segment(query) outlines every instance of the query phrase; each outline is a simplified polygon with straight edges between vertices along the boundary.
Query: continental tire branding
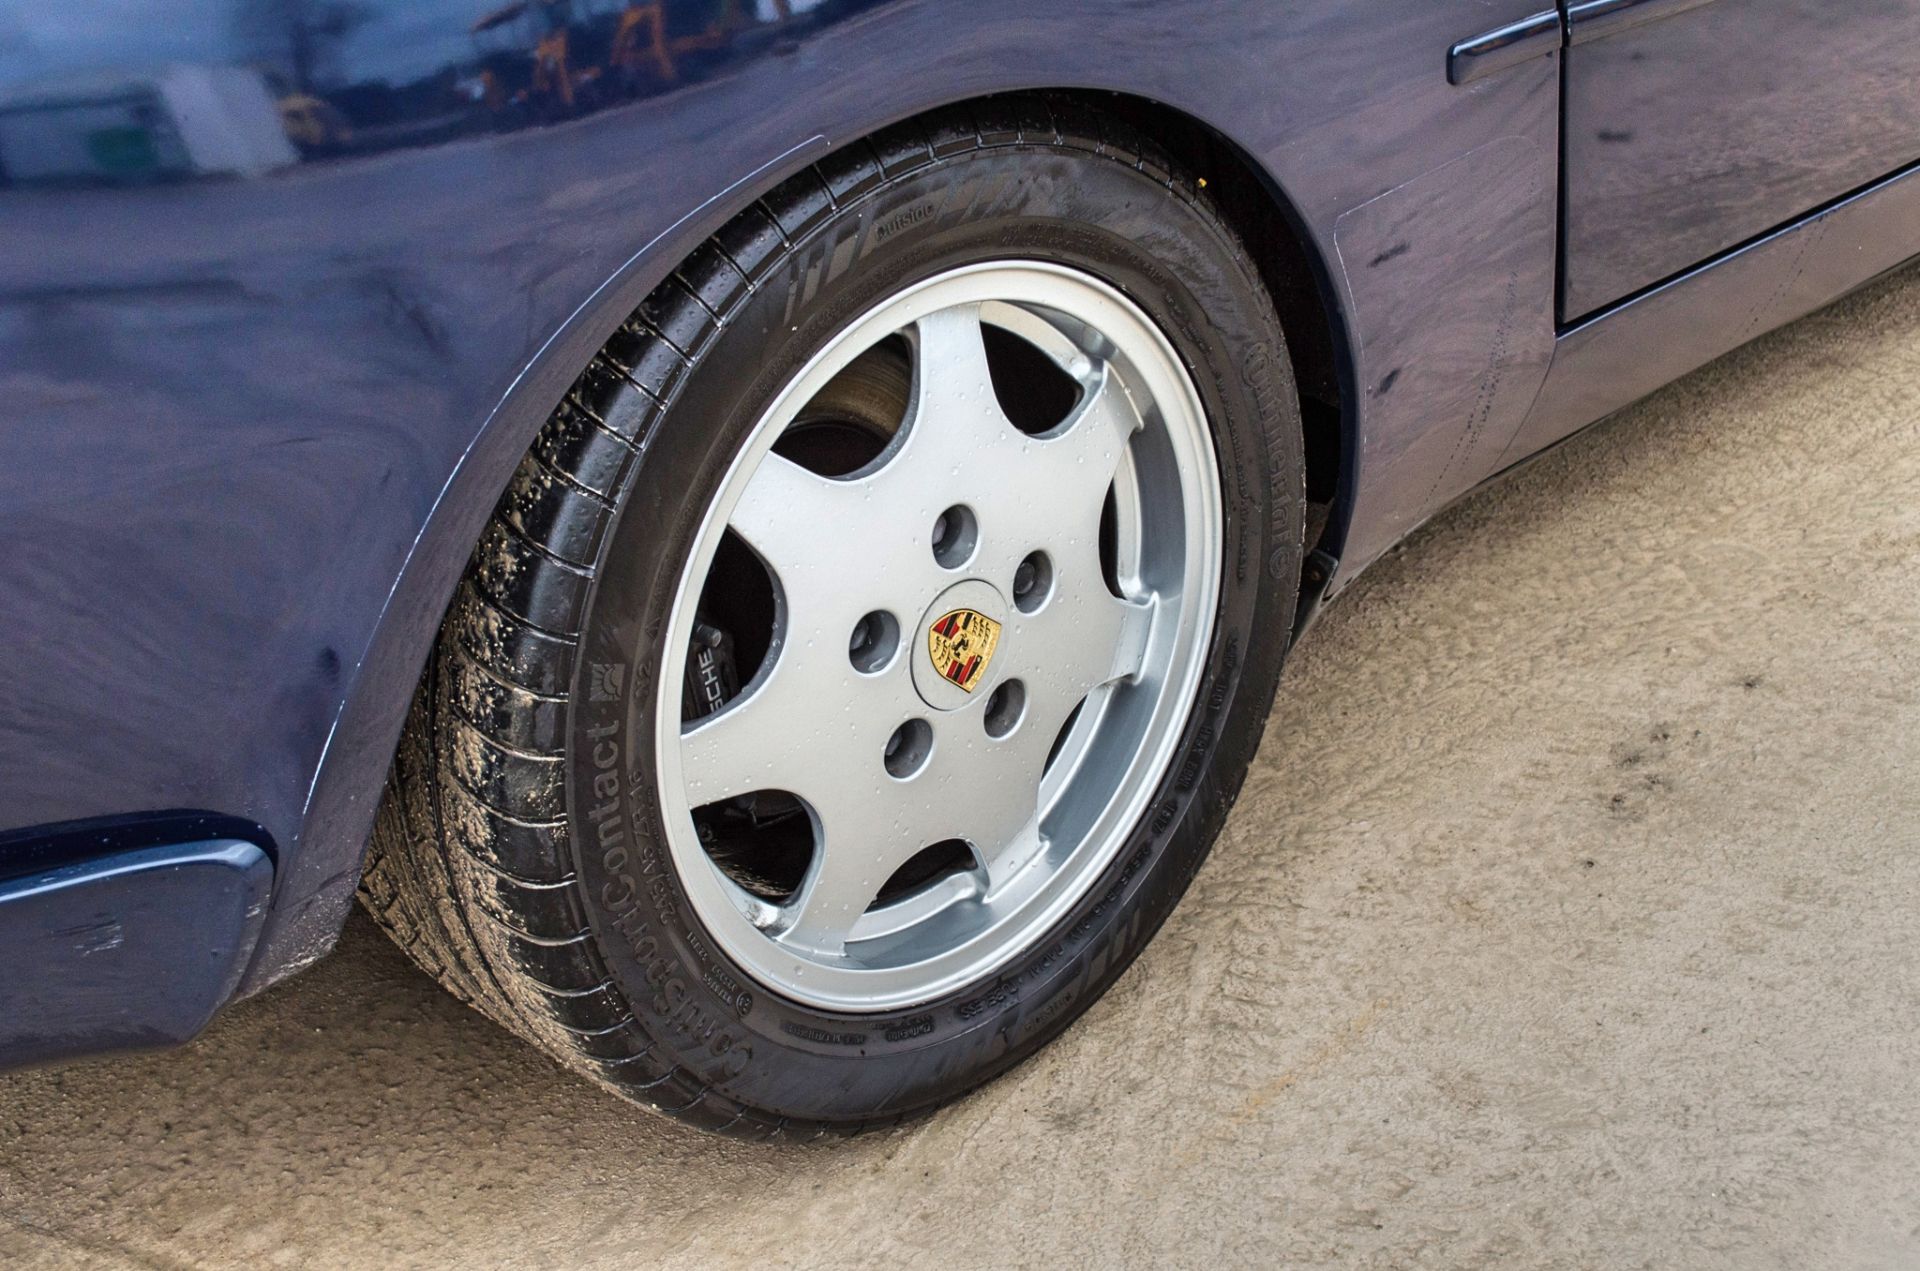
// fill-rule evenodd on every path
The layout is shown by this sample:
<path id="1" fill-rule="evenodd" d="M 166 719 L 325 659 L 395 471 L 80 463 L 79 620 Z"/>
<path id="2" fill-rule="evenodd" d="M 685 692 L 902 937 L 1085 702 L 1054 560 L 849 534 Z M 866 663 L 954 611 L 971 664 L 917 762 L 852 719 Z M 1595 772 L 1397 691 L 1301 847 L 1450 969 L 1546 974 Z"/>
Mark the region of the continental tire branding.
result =
<path id="1" fill-rule="evenodd" d="M 738 1076 L 752 1059 L 752 1046 L 731 1027 L 731 1021 L 709 1012 L 696 1000 L 675 959 L 639 903 L 644 889 L 656 912 L 670 912 L 672 888 L 654 838 L 631 832 L 625 814 L 624 767 L 619 724 L 610 723 L 586 728 L 591 747 L 593 801 L 584 817 L 604 880 L 597 895 L 609 921 L 640 968 L 650 994 L 633 995 L 636 1007 L 642 1005 L 674 1032 L 707 1052 L 723 1077 Z M 741 1017 L 751 1011 L 752 997 L 717 966 L 705 978 L 707 988 L 731 1003 Z"/>

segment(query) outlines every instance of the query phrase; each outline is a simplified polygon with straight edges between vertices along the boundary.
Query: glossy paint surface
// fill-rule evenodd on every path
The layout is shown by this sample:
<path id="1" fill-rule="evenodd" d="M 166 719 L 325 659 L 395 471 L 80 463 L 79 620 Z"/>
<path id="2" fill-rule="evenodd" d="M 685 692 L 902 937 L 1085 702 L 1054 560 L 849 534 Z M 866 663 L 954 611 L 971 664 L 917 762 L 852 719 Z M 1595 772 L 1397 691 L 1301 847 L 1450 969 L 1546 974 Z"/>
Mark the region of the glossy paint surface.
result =
<path id="1" fill-rule="evenodd" d="M 1846 292 L 1910 260 L 1920 244 L 1920 173 L 1908 170 L 1636 298 L 1599 319 L 1580 324 L 1560 335 L 1549 375 L 1523 425 L 1510 442 L 1501 465 L 1518 463 L 1584 424 L 1614 412 L 1707 361 L 1785 323 L 1812 312 Z"/>
<path id="2" fill-rule="evenodd" d="M 251 843 L 228 840 L 137 849 L 97 863 L 86 861 L 0 881 L 0 1042 L 0 1054 L 10 1064 L 60 1058 L 82 1044 L 89 1050 L 150 1048 L 189 1040 L 232 993 L 246 965 L 264 916 L 273 869 L 263 852 Z"/>
<path id="3" fill-rule="evenodd" d="M 0 606 L 0 842 L 28 842 L 36 825 L 189 808 L 247 823 L 275 861 L 271 907 L 242 992 L 301 967 L 330 948 L 350 903 L 385 773 L 421 665 L 486 514 L 560 392 L 619 321 L 705 236 L 784 177 L 890 123 L 984 94 L 1034 88 L 1116 93 L 1224 136 L 1303 235 L 1336 348 L 1346 460 L 1323 551 L 1339 561 L 1334 590 L 1415 524 L 1507 463 L 1518 437 L 1544 444 L 1589 421 L 1583 402 L 1542 416 L 1542 382 L 1581 376 L 1584 353 L 1555 334 L 1560 51 L 1455 86 L 1446 81 L 1452 46 L 1540 11 L 1538 0 L 1438 0 L 1418 5 L 1092 0 L 1043 7 L 1015 0 L 668 0 L 661 6 L 575 0 L 567 23 L 547 9 L 435 0 L 181 0 L 160 20 L 131 0 L 0 3 Z M 1725 330 L 1673 338 L 1662 366 L 1679 371 L 1721 349 Z M 1879 226 L 1881 256 L 1912 251 L 1902 229 Z"/>
<path id="4" fill-rule="evenodd" d="M 1920 159 L 1920 92 L 1915 91 L 1915 69 L 1920 66 L 1920 0 L 1714 0 L 1707 4 L 1659 0 L 1614 8 L 1574 6 L 1567 59 L 1565 318 L 1587 314 Z"/>

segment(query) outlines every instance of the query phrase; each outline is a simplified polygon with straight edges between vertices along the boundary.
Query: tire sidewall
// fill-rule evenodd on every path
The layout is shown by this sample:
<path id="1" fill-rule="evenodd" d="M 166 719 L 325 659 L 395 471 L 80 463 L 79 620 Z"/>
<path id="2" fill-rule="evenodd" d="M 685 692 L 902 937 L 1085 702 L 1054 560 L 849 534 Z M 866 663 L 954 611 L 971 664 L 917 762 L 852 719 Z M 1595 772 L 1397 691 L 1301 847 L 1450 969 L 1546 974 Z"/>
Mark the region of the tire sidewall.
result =
<path id="1" fill-rule="evenodd" d="M 727 1098 L 776 1115 L 828 1123 L 916 1111 L 980 1082 L 1032 1052 L 1094 1001 L 1165 919 L 1210 847 L 1257 745 L 1285 649 L 1299 569 L 1302 470 L 1297 399 L 1271 305 L 1239 247 L 1205 206 L 1109 157 L 1052 148 L 1011 147 L 967 153 L 882 184 L 791 241 L 735 312 L 723 314 L 644 448 L 600 552 L 571 693 L 567 774 L 570 831 L 578 881 L 602 960 L 656 1049 Z M 1048 260 L 1087 271 L 1130 296 L 1170 338 L 1202 397 L 1220 466 L 1224 534 L 1220 599 L 1206 667 L 1178 749 L 1145 814 L 1104 872 L 1060 922 L 992 976 L 920 1007 L 845 1015 L 794 1002 L 755 982 L 704 931 L 678 879 L 664 832 L 654 750 L 659 677 L 681 674 L 662 642 L 685 560 L 729 466 L 778 392 L 835 333 L 899 289 L 962 265 L 1007 258 Z"/>

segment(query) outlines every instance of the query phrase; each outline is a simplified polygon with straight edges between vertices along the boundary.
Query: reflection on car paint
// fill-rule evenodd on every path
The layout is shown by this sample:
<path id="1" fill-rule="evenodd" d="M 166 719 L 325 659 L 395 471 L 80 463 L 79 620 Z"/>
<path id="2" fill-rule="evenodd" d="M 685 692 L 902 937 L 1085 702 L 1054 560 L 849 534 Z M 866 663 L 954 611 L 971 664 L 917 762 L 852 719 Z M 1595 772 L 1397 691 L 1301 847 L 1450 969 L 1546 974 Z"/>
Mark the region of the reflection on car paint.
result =
<path id="1" fill-rule="evenodd" d="M 0 90 L 0 183 L 138 183 L 198 176 L 260 176 L 290 165 L 433 143 L 464 135 L 552 124 L 700 83 L 736 62 L 874 4 L 880 0 L 521 0 L 471 13 L 462 5 L 422 5 L 465 38 L 429 42 L 448 56 L 434 64 L 404 63 L 378 74 L 350 75 L 343 50 L 376 39 L 406 17 L 346 0 L 241 0 L 233 14 L 234 62 L 172 62 L 137 72 L 85 67 L 32 77 Z M 84 46 L 70 60 L 85 62 Z"/>

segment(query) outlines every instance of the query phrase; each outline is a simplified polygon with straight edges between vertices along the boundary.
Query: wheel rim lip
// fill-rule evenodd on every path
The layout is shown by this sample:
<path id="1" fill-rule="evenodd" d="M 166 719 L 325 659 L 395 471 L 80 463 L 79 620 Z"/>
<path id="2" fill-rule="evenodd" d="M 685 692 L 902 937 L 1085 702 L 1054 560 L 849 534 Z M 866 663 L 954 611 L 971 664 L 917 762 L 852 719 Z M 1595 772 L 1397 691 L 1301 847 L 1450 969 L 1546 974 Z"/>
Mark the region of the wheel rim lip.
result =
<path id="1" fill-rule="evenodd" d="M 954 268 L 894 292 L 841 329 L 779 390 L 730 464 L 705 512 L 678 582 L 662 647 L 669 659 L 690 640 L 694 607 L 744 486 L 803 407 L 835 373 L 872 344 L 941 309 L 984 301 L 1054 309 L 1091 328 L 1113 344 L 1144 382 L 1151 427 L 1164 434 L 1176 466 L 1185 534 L 1177 626 L 1148 724 L 1092 829 L 1020 906 L 945 952 L 909 965 L 876 969 L 814 959 L 764 933 L 742 910 L 739 890 L 723 877 L 698 838 L 681 769 L 680 678 L 676 662 L 662 668 L 656 692 L 655 760 L 667 853 L 707 934 L 749 977 L 776 994 L 817 1009 L 856 1014 L 903 1009 L 924 1004 L 990 975 L 1033 946 L 1101 877 L 1145 814 L 1149 800 L 1170 767 L 1194 705 L 1211 645 L 1224 561 L 1221 482 L 1210 429 L 1199 393 L 1178 354 L 1158 325 L 1121 292 L 1093 275 L 1058 263 L 1007 258 Z M 1097 725 L 1082 721 L 1067 749 L 1083 754 L 1099 737 Z M 1091 317 L 1062 300 L 1075 291 L 1097 314 Z M 917 625 L 902 637 L 910 646 L 922 636 Z"/>

